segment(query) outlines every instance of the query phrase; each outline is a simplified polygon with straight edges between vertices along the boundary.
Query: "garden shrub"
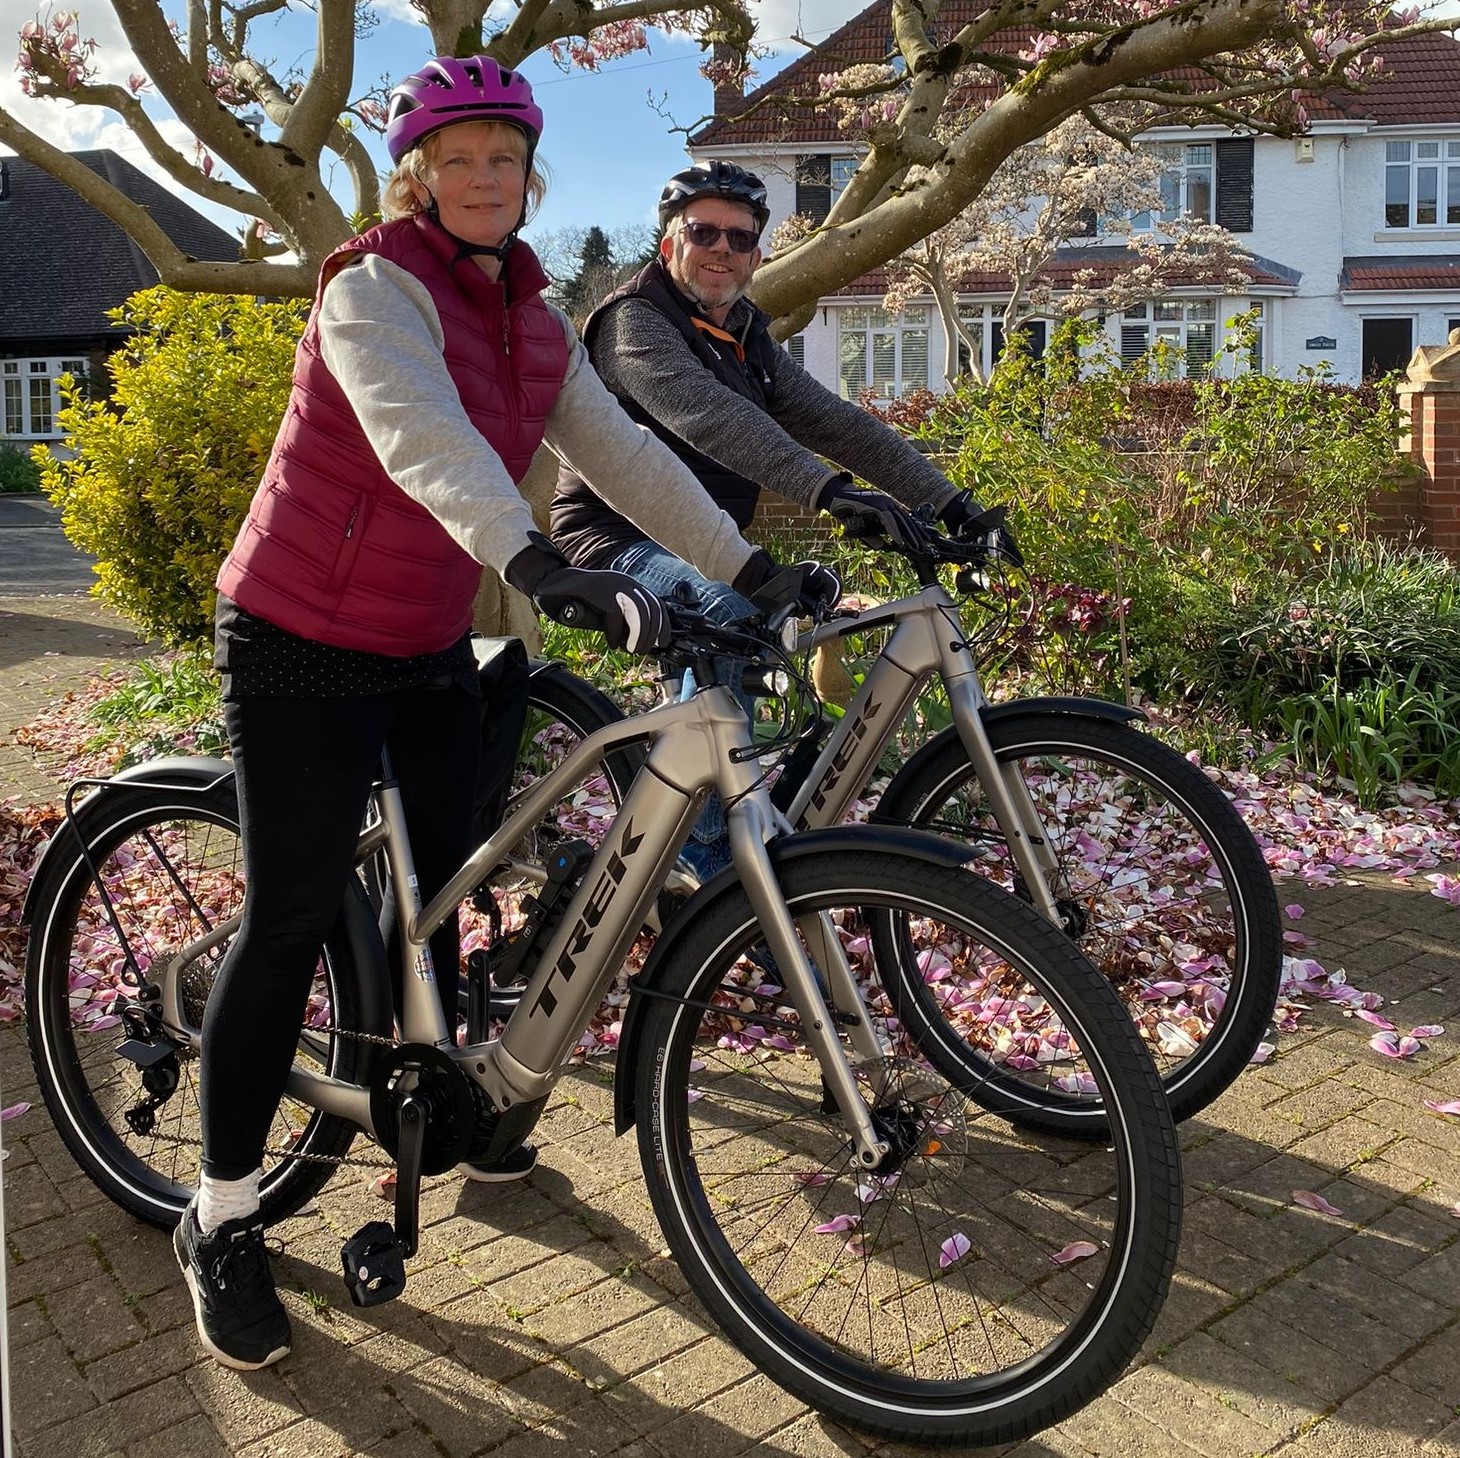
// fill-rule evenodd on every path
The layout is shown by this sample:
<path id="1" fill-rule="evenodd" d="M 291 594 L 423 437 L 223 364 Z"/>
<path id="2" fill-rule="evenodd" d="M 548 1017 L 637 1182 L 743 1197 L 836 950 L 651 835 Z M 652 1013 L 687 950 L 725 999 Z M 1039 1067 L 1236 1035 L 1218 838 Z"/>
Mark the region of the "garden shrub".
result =
<path id="1" fill-rule="evenodd" d="M 259 481 L 288 397 L 294 352 L 307 312 L 302 302 L 262 303 L 249 296 L 183 294 L 159 287 L 136 294 L 110 316 L 135 332 L 110 360 L 114 387 L 111 402 L 90 402 L 78 382 L 64 382 L 60 423 L 75 459 L 55 459 L 43 465 L 43 487 L 61 508 L 64 531 L 75 544 L 97 558 L 98 594 L 137 623 L 142 631 L 172 644 L 205 641 L 211 636 L 215 576 Z"/>
<path id="2" fill-rule="evenodd" d="M 41 467 L 25 453 L 6 443 L 0 443 L 0 494 L 11 493 L 36 494 L 41 491 Z"/>

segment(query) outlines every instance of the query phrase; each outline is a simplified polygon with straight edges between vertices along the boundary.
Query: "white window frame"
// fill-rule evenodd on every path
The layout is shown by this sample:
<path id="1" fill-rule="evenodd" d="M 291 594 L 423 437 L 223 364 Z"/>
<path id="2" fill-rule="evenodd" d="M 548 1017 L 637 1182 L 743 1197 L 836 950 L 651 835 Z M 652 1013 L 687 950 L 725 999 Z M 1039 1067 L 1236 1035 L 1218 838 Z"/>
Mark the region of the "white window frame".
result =
<path id="1" fill-rule="evenodd" d="M 1216 202 L 1216 149 L 1213 140 L 1181 143 L 1150 143 L 1148 148 L 1165 163 L 1159 183 L 1164 204 L 1158 216 L 1149 211 L 1132 216 L 1131 227 L 1138 232 L 1159 231 L 1161 224 L 1185 217 L 1208 223 L 1214 222 Z M 1206 199 L 1206 208 L 1199 207 L 1199 199 L 1204 188 Z M 1104 231 L 1098 223 L 1097 231 Z"/>
<path id="2" fill-rule="evenodd" d="M 1416 233 L 1460 227 L 1460 137 L 1439 136 L 1385 139 L 1383 225 L 1386 230 Z M 1405 221 L 1394 221 L 1391 209 L 1400 206 L 1396 195 L 1402 189 Z M 1430 200 L 1433 188 L 1434 217 L 1420 220 L 1420 212 Z"/>
<path id="3" fill-rule="evenodd" d="M 57 439 L 62 435 L 57 423 L 62 404 L 58 380 L 65 373 L 85 377 L 90 363 L 85 357 L 58 356 L 54 357 L 7 357 L 0 360 L 0 441 L 40 441 Z M 38 419 L 45 429 L 36 428 Z"/>
<path id="4" fill-rule="evenodd" d="M 893 316 L 877 305 L 849 305 L 837 310 L 837 383 L 841 397 L 855 402 L 865 388 L 876 390 L 876 399 L 884 402 L 930 386 L 929 363 L 931 310 L 925 306 L 914 306 L 901 315 Z M 862 361 L 863 384 L 855 392 L 848 388 L 846 342 L 859 334 L 863 340 Z M 905 364 L 906 340 L 921 334 L 922 373 L 920 378 L 907 378 Z M 878 348 L 885 350 L 891 346 L 893 360 L 889 391 L 880 389 L 875 366 Z"/>
<path id="5" fill-rule="evenodd" d="M 1219 300 L 1215 298 L 1166 298 L 1131 306 L 1119 315 L 1119 341 L 1121 358 L 1129 362 L 1149 351 L 1158 340 L 1167 340 L 1175 351 L 1168 366 L 1158 377 L 1165 379 L 1199 377 L 1216 358 L 1218 348 Z M 1193 371 L 1188 357 L 1195 337 L 1205 350 L 1206 362 Z M 1136 333 L 1143 335 L 1143 341 L 1137 349 Z"/>
<path id="6" fill-rule="evenodd" d="M 831 206 L 834 206 L 861 165 L 861 158 L 856 156 L 832 156 L 829 163 L 830 192 Z"/>

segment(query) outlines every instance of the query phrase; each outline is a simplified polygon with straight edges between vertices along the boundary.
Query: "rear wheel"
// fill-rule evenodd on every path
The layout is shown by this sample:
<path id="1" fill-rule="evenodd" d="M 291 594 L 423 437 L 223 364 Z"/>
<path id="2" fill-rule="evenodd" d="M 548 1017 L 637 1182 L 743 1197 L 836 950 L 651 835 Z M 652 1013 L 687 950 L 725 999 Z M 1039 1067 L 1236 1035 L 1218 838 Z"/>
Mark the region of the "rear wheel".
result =
<path id="1" fill-rule="evenodd" d="M 1055 891 L 1066 931 L 1115 988 L 1155 1059 L 1174 1117 L 1185 1120 L 1218 1097 L 1248 1064 L 1272 1017 L 1281 974 L 1282 944 L 1276 894 L 1259 848 L 1233 805 L 1199 768 L 1151 736 L 1118 723 L 1069 715 L 1030 713 L 990 719 L 985 725 L 999 764 L 1017 767 L 1059 866 Z M 874 814 L 874 820 L 924 827 L 979 848 L 978 870 L 1027 900 L 1027 893 L 956 730 L 952 728 L 929 743 L 892 779 Z M 933 983 L 913 972 L 897 990 L 900 1011 L 910 1024 L 930 1032 L 930 1056 L 949 1046 L 956 1053 L 977 1031 L 969 1015 L 970 991 L 955 978 Z M 1103 1133 L 1099 1110 L 1087 1103 L 1052 1107 L 1048 1117 L 1067 1128 L 1084 1120 L 1094 1138 Z"/>
<path id="2" fill-rule="evenodd" d="M 640 1151 L 656 1214 L 681 1270 L 732 1341 L 777 1382 L 824 1413 L 887 1438 L 944 1444 L 1007 1442 L 1058 1420 L 1105 1390 L 1135 1353 L 1158 1313 L 1174 1263 L 1180 1223 L 1180 1173 L 1175 1134 L 1150 1059 L 1111 989 L 1056 929 L 978 877 L 883 849 L 802 857 L 781 866 L 782 888 L 796 917 L 830 916 L 863 985 L 885 1055 L 854 1066 L 859 1091 L 890 1152 L 870 1174 L 853 1164 L 851 1139 L 778 981 L 749 901 L 737 886 L 724 889 L 673 936 L 648 992 L 635 1078 Z M 977 970 L 1003 1001 L 991 1007 L 985 1057 L 954 1078 L 927 1061 L 898 1025 L 869 955 L 871 922 L 894 916 L 927 965 Z M 1112 1113 L 1109 1145 L 1096 1146 L 1020 1126 L 980 1105 L 975 1083 L 1030 1040 L 1039 1048 L 1047 1081 L 1084 1088 Z"/>
<path id="3" fill-rule="evenodd" d="M 38 897 L 28 950 L 26 981 L 30 1049 L 44 1099 L 62 1139 L 85 1172 L 109 1197 L 138 1217 L 162 1226 L 174 1225 L 199 1181 L 201 1154 L 197 1037 L 214 978 L 231 940 L 245 890 L 233 781 L 206 792 L 175 791 L 142 785 L 105 788 L 83 806 L 76 817 L 87 850 L 53 872 Z M 265 1220 L 276 1221 L 296 1211 L 325 1184 L 356 1133 L 354 1126 L 285 1097 L 268 1135 L 260 1197 Z M 299 1045 L 299 1061 L 344 1079 L 363 1075 L 370 1046 L 358 1039 L 356 974 L 339 925 L 322 948 Z"/>

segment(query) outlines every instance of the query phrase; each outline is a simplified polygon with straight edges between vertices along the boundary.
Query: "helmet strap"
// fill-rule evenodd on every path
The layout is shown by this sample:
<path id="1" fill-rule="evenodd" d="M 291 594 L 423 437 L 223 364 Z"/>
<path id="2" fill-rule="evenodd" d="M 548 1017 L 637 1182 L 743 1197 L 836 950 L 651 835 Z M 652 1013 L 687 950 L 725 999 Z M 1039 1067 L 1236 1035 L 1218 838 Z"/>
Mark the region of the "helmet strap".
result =
<path id="1" fill-rule="evenodd" d="M 429 202 L 425 210 L 426 214 L 457 247 L 451 266 L 465 259 L 478 256 L 490 256 L 502 263 L 518 240 L 518 234 L 526 222 L 527 204 L 525 194 L 522 212 L 517 223 L 500 245 L 484 245 L 471 243 L 461 238 L 445 226 L 439 215 L 439 206 L 434 193 L 428 188 Z"/>

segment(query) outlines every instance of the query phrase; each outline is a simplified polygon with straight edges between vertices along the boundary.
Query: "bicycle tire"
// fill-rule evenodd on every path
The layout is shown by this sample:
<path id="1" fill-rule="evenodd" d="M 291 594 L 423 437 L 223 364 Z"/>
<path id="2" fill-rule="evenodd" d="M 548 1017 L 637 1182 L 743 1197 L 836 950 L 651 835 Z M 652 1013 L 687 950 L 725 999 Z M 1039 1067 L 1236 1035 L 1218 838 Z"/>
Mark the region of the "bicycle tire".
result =
<path id="1" fill-rule="evenodd" d="M 26 959 L 27 1035 L 40 1090 L 59 1135 L 81 1168 L 108 1197 L 140 1219 L 168 1229 L 175 1224 L 197 1184 L 201 1157 L 196 1055 L 172 1055 L 177 1087 L 154 1112 L 155 1128 L 142 1132 L 126 1120 L 147 1098 L 139 1065 L 116 1052 L 126 1032 L 108 1006 L 118 991 L 135 998 L 139 990 L 122 979 L 123 952 L 80 846 L 72 858 L 58 865 L 38 892 Z M 235 793 L 231 781 L 204 793 L 144 785 L 106 787 L 84 804 L 76 816 L 80 835 L 109 893 L 119 922 L 147 976 L 184 976 L 188 1021 L 198 1027 L 226 942 L 179 974 L 166 969 L 175 951 L 231 917 L 243 897 L 243 874 Z M 271 1128 L 260 1191 L 263 1216 L 270 1223 L 292 1214 L 325 1185 L 356 1134 L 355 1125 L 285 1098 Z M 325 1071 L 347 1079 L 367 1078 L 371 1046 L 347 1034 L 359 1030 L 356 974 L 341 921 L 325 941 L 307 1023 L 344 1029 L 342 1034 L 311 1032 L 304 1054 Z"/>
<path id="2" fill-rule="evenodd" d="M 1012 1441 L 1067 1416 L 1114 1382 L 1150 1330 L 1168 1287 L 1180 1235 L 1181 1175 L 1175 1132 L 1152 1063 L 1112 989 L 1059 930 L 976 875 L 883 848 L 805 856 L 782 868 L 782 889 L 795 916 L 830 912 L 858 966 L 888 1055 L 858 1069 L 859 1088 L 894 1150 L 875 1183 L 849 1163 L 851 1143 L 839 1114 L 829 1114 L 817 1063 L 785 1032 L 783 1047 L 754 1032 L 777 995 L 754 981 L 766 973 L 758 923 L 744 891 L 729 884 L 699 907 L 649 984 L 635 1072 L 640 1154 L 654 1210 L 681 1272 L 730 1340 L 773 1380 L 823 1413 L 877 1436 L 942 1446 Z M 1108 1147 L 1021 1128 L 971 1101 L 900 1036 L 864 954 L 861 918 L 877 906 L 937 945 L 979 958 L 1004 987 L 1062 1020 L 1065 1064 L 1082 1066 L 1116 1112 Z M 859 1218 L 852 1241 L 840 1221 Z"/>
<path id="3" fill-rule="evenodd" d="M 1184 1121 L 1219 1097 L 1245 1068 L 1271 1022 L 1280 982 L 1283 948 L 1276 894 L 1260 849 L 1233 804 L 1200 769 L 1152 736 L 1122 724 L 1070 715 L 1030 713 L 988 720 L 987 731 L 999 763 L 1020 762 L 1062 870 L 1066 928 L 1117 989 L 1153 1053 L 1174 1117 Z M 890 781 L 873 814 L 873 821 L 919 826 L 978 845 L 984 851 L 978 869 L 1018 895 L 1024 891 L 954 728 L 929 741 Z M 899 1011 L 930 1035 L 929 1057 L 956 1038 L 963 1021 L 949 1009 L 956 988 L 932 988 L 915 974 L 900 980 Z M 1068 1128 L 1088 1123 L 1090 1138 L 1103 1136 L 1100 1110 L 1088 1100 L 1054 1098 L 1046 1118 Z"/>

